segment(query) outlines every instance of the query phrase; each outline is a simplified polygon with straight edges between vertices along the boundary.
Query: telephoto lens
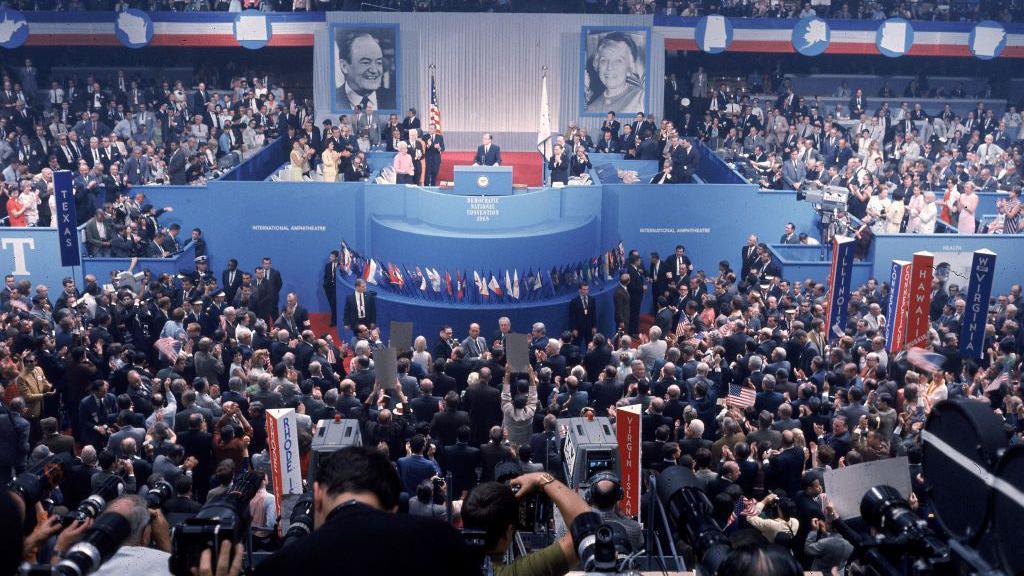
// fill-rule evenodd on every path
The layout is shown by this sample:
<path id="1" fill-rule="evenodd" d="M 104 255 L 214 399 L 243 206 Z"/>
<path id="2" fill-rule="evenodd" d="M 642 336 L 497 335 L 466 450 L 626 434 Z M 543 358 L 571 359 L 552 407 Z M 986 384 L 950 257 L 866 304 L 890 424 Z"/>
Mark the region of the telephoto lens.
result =
<path id="1" fill-rule="evenodd" d="M 174 491 L 170 483 L 164 480 L 160 480 L 153 483 L 145 495 L 145 499 L 150 509 L 158 509 L 162 508 L 164 502 L 173 495 Z"/>
<path id="2" fill-rule="evenodd" d="M 62 576 L 85 576 L 94 572 L 117 551 L 121 544 L 129 536 L 131 529 L 128 519 L 118 513 L 106 513 L 100 515 L 78 543 L 74 544 L 65 555 L 63 560 L 56 565 L 54 571 Z"/>
<path id="3" fill-rule="evenodd" d="M 61 519 L 62 525 L 66 528 L 76 521 L 84 521 L 91 518 L 95 519 L 100 515 L 110 501 L 124 494 L 125 488 L 124 482 L 120 477 L 110 476 L 99 486 L 95 492 L 81 502 L 77 508 L 64 514 Z"/>

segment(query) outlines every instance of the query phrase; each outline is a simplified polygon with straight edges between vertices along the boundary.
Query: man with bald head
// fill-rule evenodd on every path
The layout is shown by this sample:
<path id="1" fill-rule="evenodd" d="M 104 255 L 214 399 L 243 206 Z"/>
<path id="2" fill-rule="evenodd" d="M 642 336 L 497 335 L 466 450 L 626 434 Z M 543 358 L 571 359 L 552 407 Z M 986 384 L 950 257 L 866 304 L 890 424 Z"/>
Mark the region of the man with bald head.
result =
<path id="1" fill-rule="evenodd" d="M 800 489 L 800 481 L 803 473 L 804 453 L 803 449 L 795 444 L 795 438 L 792 430 L 782 431 L 781 451 L 769 450 L 765 455 L 770 455 L 768 464 L 765 469 L 765 475 L 766 489 L 784 489 L 791 497 L 795 497 Z"/>
<path id="2" fill-rule="evenodd" d="M 469 359 L 486 359 L 489 355 L 486 339 L 480 335 L 480 326 L 474 322 L 469 328 L 469 334 L 460 345 L 465 353 L 465 357 Z"/>

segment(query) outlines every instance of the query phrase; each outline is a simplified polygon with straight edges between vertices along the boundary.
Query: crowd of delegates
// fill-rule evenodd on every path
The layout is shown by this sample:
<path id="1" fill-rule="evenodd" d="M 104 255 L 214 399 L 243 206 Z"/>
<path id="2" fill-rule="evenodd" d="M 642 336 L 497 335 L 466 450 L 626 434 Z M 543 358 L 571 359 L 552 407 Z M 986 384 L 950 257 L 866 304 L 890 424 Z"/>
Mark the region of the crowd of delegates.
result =
<path id="1" fill-rule="evenodd" d="M 682 246 L 645 266 L 634 250 L 615 296 L 617 334 L 607 336 L 595 329 L 596 304 L 583 286 L 571 306 L 572 329 L 550 336 L 541 322 L 530 327 L 531 368 L 514 375 L 504 361 L 506 336 L 516 328 L 504 317 L 494 328 L 472 324 L 463 340 L 448 326 L 415 341 L 413 349 L 400 354 L 393 386 L 381 387 L 373 357 L 383 344 L 374 321 L 374 298 L 361 287 L 345 306 L 346 342 L 312 331 L 308 314 L 292 293 L 282 299 L 280 274 L 267 258 L 250 274 L 232 261 L 217 281 L 204 260 L 182 278 L 120 275 L 105 287 L 89 276 L 81 289 L 69 278 L 56 293 L 9 276 L 1 293 L 0 321 L 7 335 L 0 347 L 0 376 L 4 385 L 0 417 L 0 481 L 58 452 L 73 458 L 61 485 L 50 494 L 56 510 L 75 507 L 111 474 L 121 477 L 134 494 L 165 479 L 175 490 L 162 509 L 143 513 L 137 530 L 100 574 L 167 573 L 167 527 L 194 511 L 244 470 L 268 470 L 266 409 L 296 408 L 299 444 L 304 477 L 315 423 L 337 417 L 358 420 L 366 450 L 340 452 L 316 473 L 322 489 L 315 499 L 319 530 L 309 543 L 286 549 L 266 566 L 322 566 L 378 530 L 384 542 L 434 527 L 439 548 L 408 555 L 423 567 L 452 561 L 450 529 L 408 516 L 425 516 L 488 529 L 488 552 L 499 558 L 508 542 L 505 524 L 488 516 L 494 499 L 515 499 L 499 481 L 530 472 L 518 481 L 527 490 L 544 490 L 570 520 L 587 506 L 560 483 L 559 418 L 589 414 L 614 419 L 617 407 L 634 404 L 642 406 L 643 468 L 657 472 L 676 465 L 692 468 L 714 504 L 714 518 L 734 542 L 780 543 L 809 570 L 842 570 L 852 547 L 831 529 L 833 509 L 821 486 L 823 470 L 905 454 L 910 459 L 914 510 L 926 519 L 931 505 L 921 466 L 921 424 L 937 401 L 957 397 L 988 404 L 1003 421 L 1013 442 L 1020 442 L 1024 416 L 1019 379 L 1024 308 L 1019 284 L 990 307 L 983 358 L 965 361 L 957 354 L 964 286 L 934 282 L 928 347 L 946 359 L 939 369 L 909 365 L 901 355 L 888 354 L 884 334 L 888 287 L 872 279 L 852 292 L 844 334 L 829 346 L 823 310 L 828 297 L 821 283 L 782 280 L 763 245 L 752 237 L 738 275 L 725 261 L 714 279 L 694 269 Z M 47 559 L 81 535 L 81 523 L 64 530 L 40 508 L 27 521 L 25 560 Z M 278 524 L 271 490 L 263 489 L 250 504 L 260 547 L 274 549 Z M 616 489 L 611 480 L 592 491 L 592 505 L 641 539 L 636 523 L 615 513 Z M 561 541 L 532 559 L 561 574 L 576 560 L 573 545 Z M 640 303 L 647 291 L 656 297 L 653 326 L 640 325 Z M 113 511 L 145 505 L 131 498 L 114 502 Z M 383 478 L 385 489 L 365 487 L 366 474 Z M 361 537 L 350 535 L 354 525 L 366 526 Z"/>
<path id="2" fill-rule="evenodd" d="M 235 78 L 224 89 L 215 91 L 200 81 L 194 90 L 185 88 L 182 83 L 130 77 L 121 71 L 108 83 L 93 77 L 43 80 L 30 59 L 23 66 L 3 75 L 0 91 L 0 164 L 5 196 L 0 211 L 10 227 L 55 226 L 54 170 L 71 170 L 79 224 L 92 217 L 96 208 L 129 203 L 142 186 L 160 184 L 202 184 L 247 158 L 279 135 L 294 134 L 312 123 L 311 103 L 301 101 L 261 78 Z"/>
<path id="3" fill-rule="evenodd" d="M 1018 233 L 1020 226 L 1021 115 L 1013 105 L 999 116 L 982 101 L 965 114 L 956 114 L 947 104 L 939 114 L 928 114 L 919 103 L 904 102 L 891 108 L 887 100 L 879 104 L 858 88 L 838 87 L 836 94 L 847 99 L 847 103 L 827 108 L 820 99 L 797 96 L 788 81 L 783 81 L 777 95 L 762 101 L 759 97 L 732 93 L 724 85 L 709 89 L 706 73 L 699 68 L 690 79 L 694 97 L 692 103 L 680 110 L 676 126 L 682 136 L 696 136 L 728 158 L 750 163 L 764 188 L 793 189 L 810 182 L 845 188 L 849 193 L 850 227 L 873 234 L 902 232 L 929 234 L 954 228 L 961 233 Z M 978 212 L 979 192 L 1004 192 L 991 219 Z M 926 79 L 912 81 L 915 90 L 927 90 Z"/>
<path id="4" fill-rule="evenodd" d="M 699 165 L 698 154 L 687 134 L 679 132 L 672 120 L 664 119 L 659 122 L 654 114 L 637 113 L 633 117 L 620 121 L 614 111 L 608 111 L 601 125 L 601 132 L 596 141 L 591 137 L 586 128 L 579 127 L 575 121 L 570 122 L 564 133 L 556 136 L 551 155 L 547 162 L 551 182 L 567 184 L 572 180 L 578 180 L 593 167 L 589 157 L 590 153 L 620 154 L 626 159 L 658 161 L 659 173 L 652 178 L 651 184 L 690 183 Z"/>
<path id="5" fill-rule="evenodd" d="M 308 124 L 293 137 L 286 178 L 293 181 L 306 179 L 330 182 L 367 180 L 371 175 L 365 156 L 372 151 L 397 152 L 391 169 L 398 183 L 412 183 L 436 187 L 445 145 L 443 135 L 430 123 L 425 129 L 415 108 L 410 108 L 401 120 L 397 114 L 379 115 L 371 102 L 364 109 L 358 104 L 352 115 L 341 114 L 336 122 L 329 118 L 323 120 L 321 128 Z"/>

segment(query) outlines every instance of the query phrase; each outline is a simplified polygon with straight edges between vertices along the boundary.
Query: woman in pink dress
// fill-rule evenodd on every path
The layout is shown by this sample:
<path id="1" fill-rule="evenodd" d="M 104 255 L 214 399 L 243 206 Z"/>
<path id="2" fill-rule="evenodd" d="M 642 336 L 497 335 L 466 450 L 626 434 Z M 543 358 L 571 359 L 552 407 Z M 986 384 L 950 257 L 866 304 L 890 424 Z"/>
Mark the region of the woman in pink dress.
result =
<path id="1" fill-rule="evenodd" d="M 909 218 L 906 231 L 913 233 L 920 233 L 919 229 L 921 226 L 921 220 L 920 216 L 924 209 L 925 205 L 925 201 L 920 184 L 913 185 L 912 196 L 907 206 L 907 211 Z"/>
<path id="2" fill-rule="evenodd" d="M 958 231 L 962 234 L 974 234 L 976 225 L 975 214 L 978 204 L 979 198 L 974 192 L 974 184 L 968 181 L 964 186 L 964 192 L 960 196 L 958 200 L 958 204 L 960 208 L 957 225 Z"/>

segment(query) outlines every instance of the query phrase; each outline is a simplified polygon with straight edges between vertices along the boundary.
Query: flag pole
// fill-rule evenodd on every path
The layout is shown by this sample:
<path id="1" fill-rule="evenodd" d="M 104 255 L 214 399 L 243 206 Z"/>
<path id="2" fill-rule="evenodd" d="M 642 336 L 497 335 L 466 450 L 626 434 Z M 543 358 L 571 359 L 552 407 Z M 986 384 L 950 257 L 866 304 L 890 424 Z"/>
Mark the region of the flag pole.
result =
<path id="1" fill-rule="evenodd" d="M 542 164 L 544 167 L 544 172 L 542 176 L 542 182 L 548 183 L 548 170 L 547 170 L 549 159 L 546 153 L 550 146 L 551 131 L 550 114 L 550 109 L 547 88 L 547 80 L 549 67 L 545 64 L 542 68 L 541 100 L 540 107 L 540 115 L 538 129 L 538 139 L 537 148 L 538 152 L 542 157 Z"/>

